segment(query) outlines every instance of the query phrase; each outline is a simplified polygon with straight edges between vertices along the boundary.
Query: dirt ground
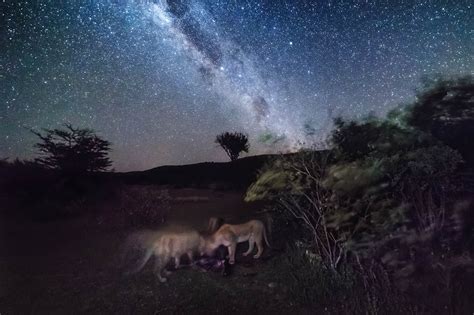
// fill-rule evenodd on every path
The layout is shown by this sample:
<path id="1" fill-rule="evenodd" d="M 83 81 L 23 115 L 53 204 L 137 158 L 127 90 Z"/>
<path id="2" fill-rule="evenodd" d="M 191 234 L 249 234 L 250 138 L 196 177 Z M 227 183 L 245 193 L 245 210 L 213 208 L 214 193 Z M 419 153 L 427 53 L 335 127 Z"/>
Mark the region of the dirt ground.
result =
<path id="1" fill-rule="evenodd" d="M 272 266 L 278 263 L 280 254 L 267 250 L 259 262 L 241 255 L 247 245 L 241 244 L 232 276 L 224 277 L 218 272 L 204 272 L 188 269 L 178 270 L 164 284 L 156 280 L 149 265 L 137 275 L 126 277 L 119 272 L 117 255 L 124 239 L 133 229 L 118 229 L 107 226 L 106 220 L 100 225 L 89 225 L 89 218 L 43 223 L 20 223 L 6 220 L 2 220 L 0 244 L 0 314 L 64 314 L 68 313 L 117 314 L 143 313 L 148 314 L 211 313 L 235 313 L 250 312 L 279 313 L 290 311 L 304 313 L 302 309 L 296 309 L 288 297 L 288 289 Z M 210 216 L 220 216 L 231 222 L 240 222 L 252 217 L 261 209 L 261 205 L 250 205 L 243 202 L 242 193 L 205 190 L 182 189 L 170 191 L 172 199 L 169 221 L 186 224 L 202 230 Z"/>

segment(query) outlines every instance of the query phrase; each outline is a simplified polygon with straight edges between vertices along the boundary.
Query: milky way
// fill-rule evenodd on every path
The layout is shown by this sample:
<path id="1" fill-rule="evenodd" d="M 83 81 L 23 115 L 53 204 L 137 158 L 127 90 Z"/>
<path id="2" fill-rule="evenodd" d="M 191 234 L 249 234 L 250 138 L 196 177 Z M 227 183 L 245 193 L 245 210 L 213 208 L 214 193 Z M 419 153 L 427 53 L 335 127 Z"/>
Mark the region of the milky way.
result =
<path id="1" fill-rule="evenodd" d="M 225 153 L 214 145 L 214 137 L 222 131 L 240 131 L 249 134 L 251 141 L 250 154 L 284 151 L 296 147 L 302 142 L 320 141 L 326 137 L 334 117 L 360 118 L 370 113 L 382 115 L 394 107 L 412 100 L 422 77 L 474 73 L 472 4 L 468 1 L 252 1 L 191 0 L 123 1 L 8 1 L 1 3 L 0 42 L 0 157 L 32 158 L 36 155 L 33 146 L 36 139 L 27 129 L 55 128 L 66 122 L 93 129 L 113 143 L 114 167 L 119 170 L 145 169 L 159 165 L 226 160 Z"/>

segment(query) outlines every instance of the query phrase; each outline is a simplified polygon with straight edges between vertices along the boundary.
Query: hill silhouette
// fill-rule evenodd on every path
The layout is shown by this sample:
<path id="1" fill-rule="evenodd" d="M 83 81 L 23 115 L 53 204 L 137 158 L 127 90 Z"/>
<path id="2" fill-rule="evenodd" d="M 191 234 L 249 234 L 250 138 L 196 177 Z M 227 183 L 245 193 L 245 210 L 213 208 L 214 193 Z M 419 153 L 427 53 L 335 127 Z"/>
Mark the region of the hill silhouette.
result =
<path id="1" fill-rule="evenodd" d="M 171 185 L 177 187 L 210 187 L 229 189 L 246 189 L 255 179 L 259 169 L 268 161 L 278 156 L 274 154 L 245 157 L 231 162 L 206 162 L 184 165 L 174 165 L 162 166 L 143 171 L 136 171 L 121 173 L 112 173 L 111 176 L 116 176 L 127 184 L 140 184 Z"/>

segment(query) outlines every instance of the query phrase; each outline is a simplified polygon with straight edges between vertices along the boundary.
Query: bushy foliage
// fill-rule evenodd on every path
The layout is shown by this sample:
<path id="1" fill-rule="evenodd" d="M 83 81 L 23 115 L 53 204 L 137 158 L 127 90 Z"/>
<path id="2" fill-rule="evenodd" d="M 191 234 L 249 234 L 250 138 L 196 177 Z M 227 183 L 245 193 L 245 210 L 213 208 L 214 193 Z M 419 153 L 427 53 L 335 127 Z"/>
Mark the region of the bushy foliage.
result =
<path id="1" fill-rule="evenodd" d="M 66 173 L 75 173 L 82 174 L 82 173 L 99 171 L 108 169 L 112 163 L 108 157 L 108 153 L 110 150 L 110 142 L 104 140 L 95 134 L 92 130 L 75 128 L 69 124 L 65 124 L 65 129 L 44 129 L 44 134 L 35 131 L 31 131 L 38 136 L 40 140 L 35 146 L 39 151 L 41 157 L 34 160 L 46 168 L 57 169 Z"/>
<path id="2" fill-rule="evenodd" d="M 237 160 L 241 152 L 248 152 L 249 148 L 248 136 L 242 133 L 236 132 L 230 133 L 232 132 L 224 132 L 224 133 L 217 135 L 215 142 L 221 146 L 232 161 Z"/>
<path id="3" fill-rule="evenodd" d="M 466 76 L 455 79 L 449 79 L 441 77 L 430 80 L 425 80 L 424 86 L 417 96 L 417 100 L 408 108 L 408 112 L 405 118 L 407 124 L 431 134 L 442 142 L 460 152 L 466 162 L 473 166 L 474 160 L 474 148 L 471 141 L 474 137 L 474 81 L 472 76 Z"/>
<path id="4" fill-rule="evenodd" d="M 395 233 L 400 224 L 404 222 L 403 209 L 392 201 L 384 198 L 384 194 L 375 192 L 382 189 L 379 165 L 364 165 L 364 169 L 351 162 L 346 165 L 338 165 L 334 159 L 334 154 L 328 151 L 324 152 L 305 150 L 294 155 L 283 157 L 266 166 L 261 172 L 257 180 L 248 190 L 246 194 L 246 200 L 251 201 L 265 199 L 274 201 L 277 209 L 284 215 L 295 218 L 301 222 L 301 226 L 307 231 L 307 235 L 313 249 L 327 267 L 335 271 L 350 252 L 362 254 L 367 250 L 375 248 L 374 244 L 386 241 L 385 234 Z M 350 184 L 349 179 L 353 179 L 354 183 Z"/>
<path id="5" fill-rule="evenodd" d="M 430 201 L 430 210 L 434 207 L 440 207 L 446 204 L 447 195 L 463 188 L 457 180 L 456 172 L 462 163 L 462 158 L 458 152 L 428 136 L 415 130 L 405 130 L 386 121 L 380 123 L 374 122 L 339 124 L 339 128 L 334 131 L 336 161 L 331 167 L 325 180 L 325 186 L 332 189 L 339 195 L 355 199 L 350 203 L 355 206 L 361 203 L 377 208 L 378 216 L 384 221 L 397 215 L 399 222 L 410 219 L 413 223 L 416 203 L 426 204 Z M 376 136 L 366 137 L 366 131 L 359 133 L 366 140 L 360 144 L 363 150 L 353 146 L 348 148 L 338 140 L 354 137 L 354 126 L 360 130 L 368 129 Z M 421 224 L 420 218 L 426 218 L 427 213 L 418 216 L 416 224 Z M 404 219 L 398 214 L 402 209 Z M 422 197 L 426 200 L 416 200 Z M 417 190 L 417 196 L 413 195 Z"/>
<path id="6" fill-rule="evenodd" d="M 473 107 L 469 81 L 461 80 L 449 83 L 445 82 L 423 93 L 423 98 L 397 115 L 394 111 L 385 119 L 372 118 L 357 122 L 337 119 L 331 136 L 332 150 L 328 152 L 304 150 L 292 156 L 284 156 L 263 168 L 255 183 L 247 190 L 246 200 L 273 200 L 276 208 L 299 221 L 305 228 L 310 247 L 323 264 L 334 270 L 348 265 L 359 266 L 363 271 L 371 261 L 378 261 L 384 266 L 404 289 L 411 287 L 421 290 L 420 284 L 427 284 L 428 279 L 434 283 L 426 289 L 441 291 L 453 288 L 453 281 L 462 272 L 470 271 L 474 266 L 470 251 L 472 238 L 462 231 L 473 230 L 469 214 L 473 209 L 472 191 L 468 184 L 470 176 L 463 176 L 464 163 L 463 156 L 470 156 L 456 150 L 467 145 L 461 141 L 448 143 L 450 138 L 440 131 L 447 132 L 462 120 L 462 135 L 470 136 L 470 129 L 463 123 L 470 118 Z M 450 124 L 440 117 L 440 113 L 448 113 Z M 423 113 L 426 106 L 435 108 Z"/>
<path id="7" fill-rule="evenodd" d="M 332 270 L 337 270 L 341 261 L 345 258 L 348 249 L 347 245 L 358 226 L 354 225 L 340 224 L 338 215 L 344 200 L 338 200 L 331 189 L 327 189 L 324 184 L 333 154 L 328 151 L 319 152 L 311 150 L 303 150 L 296 154 L 281 157 L 266 166 L 260 173 L 255 183 L 248 188 L 246 195 L 246 201 L 252 201 L 265 199 L 274 201 L 278 210 L 285 216 L 299 220 L 303 228 L 306 232 L 307 238 L 313 249 L 321 259 L 322 263 Z M 348 220 L 353 216 L 345 212 L 344 218 Z"/>

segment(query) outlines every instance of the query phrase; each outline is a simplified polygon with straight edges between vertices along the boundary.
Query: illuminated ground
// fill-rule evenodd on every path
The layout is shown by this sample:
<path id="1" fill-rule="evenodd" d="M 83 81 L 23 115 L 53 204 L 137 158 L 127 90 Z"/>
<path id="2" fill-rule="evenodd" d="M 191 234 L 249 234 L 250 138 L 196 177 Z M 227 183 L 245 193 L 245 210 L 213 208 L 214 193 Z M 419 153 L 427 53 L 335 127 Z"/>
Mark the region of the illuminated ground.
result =
<path id="1" fill-rule="evenodd" d="M 2 247 L 7 249 L 0 252 L 1 275 L 0 294 L 0 313 L 6 314 L 125 313 L 179 313 L 186 312 L 239 313 L 243 311 L 279 312 L 296 308 L 289 297 L 289 290 L 285 285 L 285 275 L 279 275 L 277 270 L 281 255 L 268 250 L 262 260 L 256 263 L 239 255 L 231 277 L 223 277 L 218 273 L 204 273 L 193 270 L 181 270 L 172 275 L 166 284 L 159 283 L 153 275 L 150 266 L 137 275 L 127 278 L 118 273 L 116 254 L 128 231 L 111 227 L 105 223 L 100 227 L 85 227 L 84 219 L 38 224 L 5 224 Z M 236 193 L 220 193 L 200 191 L 201 200 L 174 202 L 170 217 L 171 221 L 182 221 L 201 227 L 209 216 L 220 212 L 227 216 L 232 215 L 236 218 L 244 219 L 259 209 L 243 204 L 240 200 L 241 196 Z M 195 195 L 193 191 L 183 189 L 181 197 Z M 245 245 L 239 249 L 245 250 Z M 297 308 L 300 312 L 305 310 Z"/>

